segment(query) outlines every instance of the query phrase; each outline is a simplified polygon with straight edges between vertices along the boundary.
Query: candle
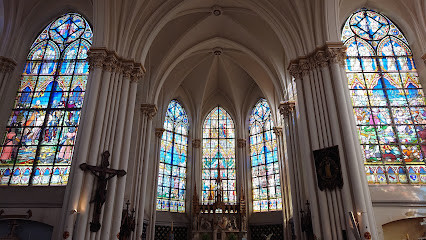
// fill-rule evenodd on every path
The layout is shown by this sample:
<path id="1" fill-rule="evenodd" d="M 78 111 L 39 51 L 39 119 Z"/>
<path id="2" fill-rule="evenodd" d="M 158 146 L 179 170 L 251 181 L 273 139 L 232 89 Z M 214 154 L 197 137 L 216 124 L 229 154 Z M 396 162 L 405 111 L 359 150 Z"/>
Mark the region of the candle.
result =
<path id="1" fill-rule="evenodd" d="M 173 222 L 172 220 L 171 226 L 171 230 L 173 233 Z"/>

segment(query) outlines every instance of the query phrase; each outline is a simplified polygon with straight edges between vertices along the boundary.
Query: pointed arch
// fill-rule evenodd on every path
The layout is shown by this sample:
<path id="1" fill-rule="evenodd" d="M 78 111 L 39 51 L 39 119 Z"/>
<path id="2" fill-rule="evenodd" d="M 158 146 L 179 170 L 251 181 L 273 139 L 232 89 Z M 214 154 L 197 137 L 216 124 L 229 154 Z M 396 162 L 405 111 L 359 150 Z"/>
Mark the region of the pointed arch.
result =
<path id="1" fill-rule="evenodd" d="M 222 192 L 223 202 L 230 204 L 237 204 L 236 189 L 235 149 L 235 125 L 229 113 L 223 108 L 219 106 L 213 109 L 207 116 L 203 124 L 202 173 L 202 200 L 203 204 L 211 204 L 215 202 L 217 196 L 215 194 L 218 192 Z M 218 178 L 220 183 L 218 186 Z"/>
<path id="2" fill-rule="evenodd" d="M 188 142 L 188 134 L 189 128 L 188 117 L 182 105 L 176 100 L 172 100 L 169 104 L 167 110 L 163 127 L 165 130 L 161 138 L 160 159 L 157 192 L 157 210 L 161 211 L 180 212 L 185 212 L 186 177 L 187 154 Z"/>
<path id="3" fill-rule="evenodd" d="M 6 136 L 0 147 L 0 185 L 67 185 L 68 179 L 80 117 L 89 69 L 86 59 L 88 50 L 92 42 L 93 33 L 89 23 L 78 13 L 69 13 L 61 16 L 49 24 L 38 36 L 31 46 L 23 72 L 21 76 L 20 84 L 11 115 L 7 124 Z"/>
<path id="4" fill-rule="evenodd" d="M 260 99 L 254 107 L 251 114 L 250 119 L 249 133 L 250 135 L 250 152 L 252 179 L 253 212 L 262 212 L 282 210 L 280 175 L 278 159 L 278 152 L 276 136 L 273 130 L 273 124 L 271 110 L 266 99 Z"/>
<path id="5" fill-rule="evenodd" d="M 420 177 L 420 169 L 425 166 L 424 159 L 426 155 L 426 112 L 424 94 L 419 81 L 411 49 L 402 31 L 387 17 L 373 10 L 363 8 L 352 14 L 345 23 L 342 32 L 342 40 L 348 48 L 346 64 L 346 69 L 359 136 L 360 143 L 364 151 L 364 161 L 368 182 L 372 184 L 381 184 L 404 183 L 422 184 L 426 183 L 425 176 Z"/>

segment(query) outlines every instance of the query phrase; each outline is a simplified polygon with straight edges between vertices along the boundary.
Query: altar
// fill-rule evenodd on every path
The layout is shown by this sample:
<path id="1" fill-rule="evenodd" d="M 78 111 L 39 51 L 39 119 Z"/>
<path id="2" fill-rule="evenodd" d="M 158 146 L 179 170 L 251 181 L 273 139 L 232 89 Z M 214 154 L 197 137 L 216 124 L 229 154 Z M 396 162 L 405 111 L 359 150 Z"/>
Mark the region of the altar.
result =
<path id="1" fill-rule="evenodd" d="M 246 204 L 244 194 L 243 192 L 241 193 L 237 204 L 227 204 L 223 201 L 220 174 L 220 172 L 216 180 L 218 188 L 215 191 L 215 195 L 213 204 L 204 204 L 200 203 L 197 191 L 194 191 L 193 200 L 193 218 L 191 235 L 193 240 L 235 240 L 244 238 L 247 239 L 247 227 Z M 213 200 L 213 198 L 209 200 Z"/>

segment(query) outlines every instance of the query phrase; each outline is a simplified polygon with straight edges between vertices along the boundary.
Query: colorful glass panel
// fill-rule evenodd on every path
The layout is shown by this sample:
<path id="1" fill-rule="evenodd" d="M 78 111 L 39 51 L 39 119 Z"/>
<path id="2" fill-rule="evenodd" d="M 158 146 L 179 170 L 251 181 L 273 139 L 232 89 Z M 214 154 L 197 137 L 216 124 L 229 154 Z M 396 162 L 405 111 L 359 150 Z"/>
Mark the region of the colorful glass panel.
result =
<path id="1" fill-rule="evenodd" d="M 85 87 L 89 71 L 86 59 L 88 50 L 92 42 L 92 31 L 88 23 L 80 14 L 70 13 L 60 17 L 48 25 L 36 39 L 31 48 L 23 72 L 12 112 L 8 122 L 3 143 L 0 147 L 0 170 L 1 178 L 0 185 L 66 185 L 68 181 L 69 171 L 71 164 L 84 96 Z"/>
<path id="2" fill-rule="evenodd" d="M 419 82 L 411 50 L 407 41 L 400 30 L 385 16 L 372 10 L 362 9 L 353 14 L 347 21 L 342 30 L 342 40 L 347 48 L 347 54 L 346 67 L 348 80 L 360 142 L 364 152 L 364 161 L 368 182 L 372 184 L 382 184 L 405 183 L 422 184 L 420 169 L 424 169 L 426 149 L 426 111 L 423 90 Z"/>
<path id="3" fill-rule="evenodd" d="M 230 115 L 221 107 L 216 107 L 208 115 L 203 125 L 203 147 L 202 170 L 202 202 L 205 204 L 211 204 L 215 202 L 217 192 L 221 189 L 224 202 L 230 204 L 237 204 L 236 189 L 235 149 L 235 134 L 234 123 Z M 217 181 L 219 172 L 220 172 L 221 185 L 217 186 Z"/>
<path id="4" fill-rule="evenodd" d="M 161 139 L 160 159 L 157 192 L 157 210 L 161 211 L 180 212 L 185 212 L 186 175 L 187 150 L 188 140 L 188 117 L 183 107 L 176 100 L 172 100 L 168 106 L 164 123 L 164 132 Z"/>
<path id="5" fill-rule="evenodd" d="M 253 212 L 261 212 L 282 210 L 281 188 L 276 136 L 273 130 L 273 124 L 271 112 L 269 105 L 265 99 L 261 99 L 255 106 L 252 111 L 250 119 L 250 150 L 252 177 L 253 207 Z"/>

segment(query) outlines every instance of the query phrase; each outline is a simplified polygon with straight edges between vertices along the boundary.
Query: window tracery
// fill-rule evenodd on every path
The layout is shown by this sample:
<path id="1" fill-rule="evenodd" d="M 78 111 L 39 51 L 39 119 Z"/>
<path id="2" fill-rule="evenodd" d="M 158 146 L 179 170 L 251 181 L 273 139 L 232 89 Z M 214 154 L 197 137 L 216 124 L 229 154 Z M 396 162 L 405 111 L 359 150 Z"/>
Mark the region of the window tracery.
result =
<path id="1" fill-rule="evenodd" d="M 364 151 L 364 161 L 368 182 L 373 184 L 400 183 L 426 183 L 426 174 L 424 161 L 426 152 L 426 113 L 423 89 L 420 85 L 411 49 L 404 35 L 390 19 L 375 11 L 367 9 L 361 9 L 351 15 L 346 22 L 342 31 L 342 40 L 347 47 L 346 71 L 361 145 Z"/>
<path id="2" fill-rule="evenodd" d="M 228 112 L 221 107 L 215 107 L 208 115 L 203 125 L 202 160 L 202 204 L 212 204 L 216 198 L 215 193 L 218 188 L 217 183 L 218 173 L 220 170 L 220 173 L 223 202 L 231 204 L 237 204 L 236 189 L 235 151 L 235 130 L 234 123 Z"/>
<path id="3" fill-rule="evenodd" d="M 93 33 L 89 24 L 81 15 L 74 13 L 68 13 L 51 22 L 38 36 L 32 45 L 21 78 L 17 94 L 11 115 L 9 119 L 3 143 L 0 149 L 0 185 L 63 185 L 67 184 L 80 118 L 80 113 L 83 103 L 89 67 L 86 60 L 87 52 L 91 45 Z"/>
<path id="4" fill-rule="evenodd" d="M 269 105 L 265 99 L 260 99 L 253 109 L 250 118 L 250 127 L 249 131 L 250 135 L 250 152 L 252 177 L 253 209 L 254 212 L 260 212 L 282 210 L 281 188 L 276 136 L 273 130 L 273 122 L 271 118 L 271 111 Z"/>
<path id="5" fill-rule="evenodd" d="M 186 177 L 187 152 L 189 123 L 187 115 L 184 109 L 177 100 L 172 100 L 168 106 L 164 124 L 165 131 L 163 132 L 161 140 L 160 159 L 158 180 L 157 193 L 157 210 L 175 212 L 185 212 Z"/>

